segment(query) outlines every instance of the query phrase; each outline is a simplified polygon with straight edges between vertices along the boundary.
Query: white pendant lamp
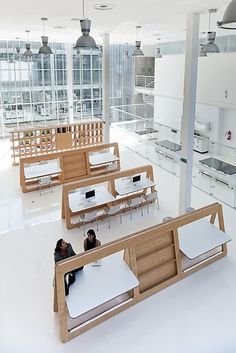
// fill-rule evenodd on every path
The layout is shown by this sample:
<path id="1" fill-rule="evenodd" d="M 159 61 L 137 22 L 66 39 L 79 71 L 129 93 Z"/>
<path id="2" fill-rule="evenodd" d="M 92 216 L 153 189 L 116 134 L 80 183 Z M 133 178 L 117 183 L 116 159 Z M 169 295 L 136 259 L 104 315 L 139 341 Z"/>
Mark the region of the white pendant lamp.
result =
<path id="1" fill-rule="evenodd" d="M 232 0 L 227 7 L 223 16 L 223 17 L 222 21 L 217 21 L 217 24 L 219 28 L 232 30 L 236 30 L 236 0 Z"/>
<path id="2" fill-rule="evenodd" d="M 29 58 L 33 56 L 33 53 L 30 48 L 29 37 L 30 30 L 25 30 L 25 31 L 27 34 L 27 43 L 25 44 L 26 48 L 25 52 L 23 54 L 24 57 L 29 57 Z"/>
<path id="3" fill-rule="evenodd" d="M 219 51 L 219 50 L 218 46 L 214 43 L 216 36 L 216 32 L 212 31 L 210 31 L 210 28 L 211 14 L 216 12 L 218 10 L 214 9 L 209 9 L 209 30 L 207 34 L 207 39 L 208 41 L 206 45 L 205 44 L 202 50 L 203 53 L 218 53 Z"/>
<path id="4" fill-rule="evenodd" d="M 52 50 L 51 49 L 48 45 L 48 38 L 49 37 L 45 36 L 45 21 L 49 20 L 46 18 L 41 18 L 41 20 L 43 24 L 43 36 L 41 36 L 42 42 L 43 45 L 41 46 L 39 50 L 39 54 L 53 54 Z"/>
<path id="5" fill-rule="evenodd" d="M 80 24 L 82 33 L 82 36 L 78 38 L 78 39 L 75 45 L 78 55 L 80 51 L 82 49 L 98 49 L 98 48 L 95 41 L 89 34 L 90 32 L 91 22 L 89 19 L 85 18 L 84 4 L 84 0 L 83 1 L 83 18 L 84 19 L 80 20 Z"/>
<path id="6" fill-rule="evenodd" d="M 141 29 L 141 26 L 136 26 L 136 36 L 135 47 L 133 51 L 132 56 L 144 56 L 144 54 L 142 50 L 141 49 L 141 41 L 137 40 L 138 30 Z"/>

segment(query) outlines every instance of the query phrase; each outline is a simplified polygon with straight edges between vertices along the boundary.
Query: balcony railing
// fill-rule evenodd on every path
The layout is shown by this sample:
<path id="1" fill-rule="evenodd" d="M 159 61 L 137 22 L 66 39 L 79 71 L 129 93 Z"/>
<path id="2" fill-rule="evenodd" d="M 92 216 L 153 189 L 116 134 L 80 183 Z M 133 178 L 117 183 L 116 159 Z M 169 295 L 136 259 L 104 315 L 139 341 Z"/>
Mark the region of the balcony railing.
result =
<path id="1" fill-rule="evenodd" d="M 135 85 L 139 87 L 154 88 L 154 76 L 148 76 L 140 75 L 136 75 Z"/>

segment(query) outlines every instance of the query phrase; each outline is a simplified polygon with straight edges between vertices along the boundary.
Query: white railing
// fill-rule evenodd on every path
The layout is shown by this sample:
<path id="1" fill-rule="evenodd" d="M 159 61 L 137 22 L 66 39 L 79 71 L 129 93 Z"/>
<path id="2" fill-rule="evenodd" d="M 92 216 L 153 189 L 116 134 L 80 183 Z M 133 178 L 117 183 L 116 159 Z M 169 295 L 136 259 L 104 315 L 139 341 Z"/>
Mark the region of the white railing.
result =
<path id="1" fill-rule="evenodd" d="M 140 75 L 136 75 L 135 85 L 140 87 L 153 88 L 154 88 L 154 76 L 148 76 Z"/>

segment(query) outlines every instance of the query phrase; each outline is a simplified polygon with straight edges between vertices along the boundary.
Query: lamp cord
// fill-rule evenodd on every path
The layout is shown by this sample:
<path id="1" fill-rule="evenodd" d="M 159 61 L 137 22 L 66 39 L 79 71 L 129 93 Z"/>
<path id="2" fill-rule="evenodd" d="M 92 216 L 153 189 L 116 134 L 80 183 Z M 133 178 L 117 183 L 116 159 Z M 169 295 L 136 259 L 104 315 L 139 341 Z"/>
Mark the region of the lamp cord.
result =
<path id="1" fill-rule="evenodd" d="M 83 0 L 82 5 L 82 9 L 83 19 L 85 19 L 85 11 L 84 0 Z"/>

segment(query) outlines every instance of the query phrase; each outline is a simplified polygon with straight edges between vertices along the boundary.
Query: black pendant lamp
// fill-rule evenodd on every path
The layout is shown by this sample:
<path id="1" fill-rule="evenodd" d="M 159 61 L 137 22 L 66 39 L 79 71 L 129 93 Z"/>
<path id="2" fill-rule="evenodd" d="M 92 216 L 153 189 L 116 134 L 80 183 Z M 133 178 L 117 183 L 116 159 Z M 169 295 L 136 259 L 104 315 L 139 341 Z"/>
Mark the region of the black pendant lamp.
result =
<path id="1" fill-rule="evenodd" d="M 25 45 L 26 49 L 24 53 L 23 54 L 24 57 L 28 57 L 29 58 L 33 56 L 33 53 L 30 48 L 29 37 L 30 30 L 25 30 L 25 31 L 27 34 L 27 43 Z"/>
<path id="2" fill-rule="evenodd" d="M 82 7 L 83 14 L 83 18 L 84 19 L 80 20 L 80 24 L 82 33 L 82 37 L 81 35 L 76 42 L 75 47 L 77 51 L 77 53 L 79 53 L 81 49 L 98 49 L 98 48 L 95 41 L 90 35 L 91 20 L 85 18 L 84 4 L 84 0 L 83 1 L 83 9 Z"/>
<path id="3" fill-rule="evenodd" d="M 45 36 L 45 26 L 44 22 L 48 20 L 47 18 L 41 18 L 43 25 L 43 36 L 41 37 L 42 41 L 42 45 L 43 44 L 39 49 L 39 54 L 53 54 L 52 50 L 51 49 L 48 45 L 48 38 L 49 37 Z"/>
<path id="4" fill-rule="evenodd" d="M 138 30 L 141 29 L 141 26 L 136 26 L 136 36 L 135 47 L 133 51 L 132 56 L 144 56 L 144 54 L 141 48 L 141 41 L 137 40 Z"/>

